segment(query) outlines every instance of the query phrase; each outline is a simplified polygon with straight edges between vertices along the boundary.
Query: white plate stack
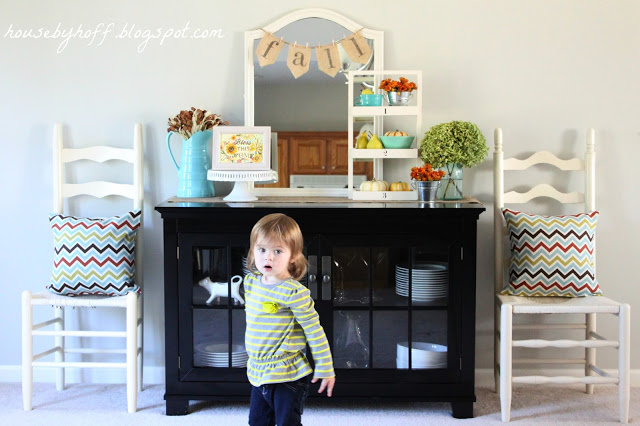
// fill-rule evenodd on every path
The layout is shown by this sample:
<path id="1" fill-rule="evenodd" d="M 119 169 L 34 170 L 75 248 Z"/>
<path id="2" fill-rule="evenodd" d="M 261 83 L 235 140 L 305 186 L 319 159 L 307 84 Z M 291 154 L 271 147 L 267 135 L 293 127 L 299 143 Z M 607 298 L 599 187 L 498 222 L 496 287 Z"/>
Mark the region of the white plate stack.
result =
<path id="1" fill-rule="evenodd" d="M 229 367 L 229 345 L 225 343 L 203 343 L 195 346 L 194 364 L 198 366 L 223 367 Z M 242 345 L 231 345 L 231 351 L 232 367 L 241 368 L 246 367 L 248 359 L 248 355 L 244 346 Z"/>
<path id="2" fill-rule="evenodd" d="M 411 274 L 412 282 L 412 300 L 420 302 L 430 302 L 448 297 L 448 267 L 446 263 L 434 262 L 416 262 Z M 409 269 L 400 265 L 396 265 L 396 294 L 406 297 L 409 297 Z"/>
<path id="3" fill-rule="evenodd" d="M 424 369 L 447 368 L 447 346 L 425 342 L 412 342 L 411 356 L 412 360 L 411 364 L 413 369 Z M 397 344 L 397 356 L 396 363 L 398 369 L 407 369 L 409 364 L 409 357 L 408 342 L 401 342 Z"/>

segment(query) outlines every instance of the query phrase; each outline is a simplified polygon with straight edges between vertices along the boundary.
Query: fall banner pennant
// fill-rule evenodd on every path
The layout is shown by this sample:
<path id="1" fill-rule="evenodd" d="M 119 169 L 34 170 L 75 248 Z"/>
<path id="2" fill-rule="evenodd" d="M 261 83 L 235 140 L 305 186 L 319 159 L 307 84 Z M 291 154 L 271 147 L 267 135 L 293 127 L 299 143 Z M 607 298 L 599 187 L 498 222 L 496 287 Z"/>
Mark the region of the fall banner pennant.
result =
<path id="1" fill-rule="evenodd" d="M 318 68 L 325 73 L 332 77 L 336 77 L 335 76 L 341 68 L 341 63 L 338 49 L 337 45 L 333 44 L 331 45 L 319 46 L 314 49 L 318 64 Z"/>
<path id="2" fill-rule="evenodd" d="M 265 36 L 261 40 L 257 47 L 256 52 L 260 66 L 262 67 L 273 64 L 276 60 L 281 50 L 284 46 L 285 42 L 281 39 L 276 38 L 273 34 L 269 33 L 265 33 Z"/>
<path id="3" fill-rule="evenodd" d="M 340 43 L 341 45 L 347 53 L 351 60 L 364 64 L 368 63 L 371 53 L 370 47 L 366 41 L 361 35 L 357 32 L 344 39 Z"/>
<path id="4" fill-rule="evenodd" d="M 300 46 L 293 44 L 295 45 L 289 45 L 289 50 L 287 60 L 287 65 L 293 75 L 296 79 L 307 72 L 309 69 L 309 65 L 311 57 L 311 48 L 307 47 Z"/>
<path id="5" fill-rule="evenodd" d="M 359 30 L 338 42 L 314 48 L 318 64 L 318 68 L 333 78 L 340 70 L 342 65 L 337 43 L 342 46 L 351 60 L 359 63 L 366 64 L 372 56 L 372 50 L 365 38 L 361 35 Z M 291 44 L 279 38 L 268 32 L 263 30 L 265 34 L 259 43 L 256 52 L 259 64 L 262 67 L 273 64 L 277 59 L 284 45 L 289 45 L 287 64 L 295 79 L 306 73 L 309 69 L 312 48 L 300 46 L 295 43 Z"/>

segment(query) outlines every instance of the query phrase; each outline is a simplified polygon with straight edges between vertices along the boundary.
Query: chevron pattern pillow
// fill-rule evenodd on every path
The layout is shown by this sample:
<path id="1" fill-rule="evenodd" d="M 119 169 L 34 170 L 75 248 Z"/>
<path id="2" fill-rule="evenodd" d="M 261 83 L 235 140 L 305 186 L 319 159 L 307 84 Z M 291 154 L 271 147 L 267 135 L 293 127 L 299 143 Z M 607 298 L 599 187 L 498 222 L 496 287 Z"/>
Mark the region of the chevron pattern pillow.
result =
<path id="1" fill-rule="evenodd" d="M 100 219 L 82 218 L 57 214 L 50 214 L 49 219 L 54 238 L 54 265 L 50 285 L 46 288 L 53 293 L 66 296 L 95 295 L 122 296 L 131 291 L 140 291 L 135 281 L 135 250 L 136 234 L 140 224 L 141 211 L 137 210 L 123 215 Z"/>
<path id="2" fill-rule="evenodd" d="M 595 230 L 599 212 L 560 216 L 544 216 L 503 209 L 509 235 L 511 254 L 509 273 L 509 282 L 500 293 L 521 296 L 547 296 L 578 297 L 602 294 L 595 276 L 594 249 Z"/>

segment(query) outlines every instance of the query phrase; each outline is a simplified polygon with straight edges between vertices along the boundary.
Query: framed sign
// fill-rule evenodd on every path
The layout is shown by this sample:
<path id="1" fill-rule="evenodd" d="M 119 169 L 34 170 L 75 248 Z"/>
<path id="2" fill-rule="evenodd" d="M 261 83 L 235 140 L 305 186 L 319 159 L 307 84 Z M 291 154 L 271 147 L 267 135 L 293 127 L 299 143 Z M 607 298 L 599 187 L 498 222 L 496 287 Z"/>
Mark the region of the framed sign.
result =
<path id="1" fill-rule="evenodd" d="M 212 170 L 232 170 L 241 171 L 245 170 L 249 171 L 254 170 L 270 170 L 271 166 L 271 157 L 270 153 L 271 143 L 271 128 L 268 126 L 248 127 L 240 126 L 214 126 L 213 131 Z"/>

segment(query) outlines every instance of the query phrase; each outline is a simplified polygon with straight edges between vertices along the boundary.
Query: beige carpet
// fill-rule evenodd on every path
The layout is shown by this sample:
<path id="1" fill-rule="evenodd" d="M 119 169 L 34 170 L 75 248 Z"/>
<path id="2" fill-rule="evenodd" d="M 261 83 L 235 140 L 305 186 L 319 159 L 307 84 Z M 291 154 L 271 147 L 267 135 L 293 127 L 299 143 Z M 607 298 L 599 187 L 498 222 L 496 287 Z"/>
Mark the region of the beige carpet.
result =
<path id="1" fill-rule="evenodd" d="M 247 425 L 248 404 L 239 402 L 226 403 L 197 401 L 191 403 L 188 416 L 165 416 L 164 387 L 159 385 L 148 386 L 139 396 L 138 413 L 126 414 L 126 391 L 124 385 L 106 385 L 82 384 L 70 385 L 64 392 L 56 392 L 54 384 L 35 384 L 34 410 L 29 412 L 22 411 L 21 384 L 0 384 L 0 425 L 66 425 L 134 425 L 138 426 L 171 424 L 204 426 Z M 491 389 L 477 388 L 473 419 L 458 420 L 451 417 L 449 403 L 384 402 L 374 401 L 351 403 L 327 399 L 309 401 L 303 416 L 304 426 L 379 425 L 397 425 L 408 426 L 432 424 L 438 425 L 455 424 L 501 424 L 499 398 Z M 538 387 L 521 385 L 515 388 L 512 412 L 512 422 L 517 425 L 536 424 L 597 425 L 618 423 L 617 386 L 597 386 L 595 395 L 586 395 L 581 386 L 550 386 Z M 633 388 L 631 394 L 630 423 L 640 423 L 640 388 Z"/>

